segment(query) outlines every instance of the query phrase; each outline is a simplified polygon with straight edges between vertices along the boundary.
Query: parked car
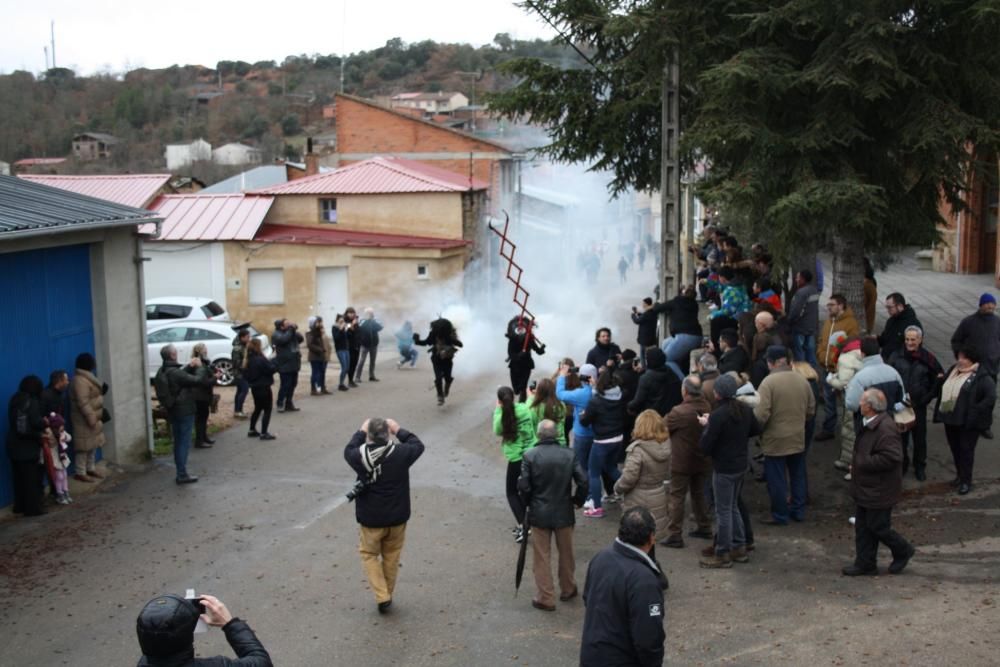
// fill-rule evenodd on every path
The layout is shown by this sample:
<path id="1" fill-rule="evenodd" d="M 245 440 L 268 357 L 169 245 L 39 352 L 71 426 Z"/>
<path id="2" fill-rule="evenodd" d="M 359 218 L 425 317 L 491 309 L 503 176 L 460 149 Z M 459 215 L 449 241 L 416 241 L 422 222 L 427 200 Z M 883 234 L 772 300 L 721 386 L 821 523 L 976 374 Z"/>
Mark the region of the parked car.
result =
<path id="1" fill-rule="evenodd" d="M 169 342 L 177 348 L 179 362 L 183 364 L 190 359 L 194 346 L 200 342 L 206 345 L 212 366 L 220 371 L 218 385 L 227 386 L 234 381 L 231 358 L 232 342 L 236 332 L 232 322 L 218 322 L 202 320 L 177 320 L 152 323 L 147 332 L 147 353 L 150 377 L 154 377 L 162 364 L 160 349 Z M 249 325 L 250 336 L 260 339 L 264 349 L 268 350 L 269 338 Z"/>
<path id="2" fill-rule="evenodd" d="M 160 297 L 146 300 L 146 311 L 147 329 L 154 323 L 164 320 L 196 320 L 227 321 L 232 320 L 226 310 L 216 302 L 208 298 L 200 297 Z"/>

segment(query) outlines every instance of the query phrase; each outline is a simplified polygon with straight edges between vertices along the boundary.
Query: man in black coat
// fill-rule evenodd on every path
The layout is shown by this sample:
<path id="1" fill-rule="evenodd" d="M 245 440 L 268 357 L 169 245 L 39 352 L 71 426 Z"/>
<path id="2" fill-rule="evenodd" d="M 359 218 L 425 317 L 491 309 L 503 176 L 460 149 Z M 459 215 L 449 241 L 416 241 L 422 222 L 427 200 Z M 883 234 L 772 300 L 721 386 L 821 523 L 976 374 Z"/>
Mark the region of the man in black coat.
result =
<path id="1" fill-rule="evenodd" d="M 627 409 L 630 414 L 637 415 L 646 409 L 654 409 L 662 416 L 666 415 L 671 409 L 682 402 L 681 387 L 683 377 L 676 365 L 670 367 L 666 363 L 666 357 L 662 350 L 654 348 L 647 351 L 647 368 L 639 377 L 638 385 L 634 398 L 627 404 Z"/>
<path id="2" fill-rule="evenodd" d="M 551 540 L 554 535 L 559 554 L 558 569 L 561 601 L 568 601 L 577 596 L 573 547 L 574 507 L 582 507 L 588 492 L 588 480 L 571 449 L 561 446 L 556 439 L 556 423 L 546 419 L 539 423 L 537 433 L 539 441 L 534 447 L 524 452 L 520 476 L 517 483 L 518 492 L 528 508 L 528 523 L 532 527 L 533 569 L 537 593 L 531 604 L 538 610 L 555 611 L 554 589 L 551 570 Z"/>
<path id="3" fill-rule="evenodd" d="M 987 373 L 996 380 L 998 371 L 1000 367 L 1000 319 L 995 314 L 997 305 L 995 297 L 989 293 L 983 293 L 979 301 L 979 308 L 977 312 L 964 318 L 955 331 L 951 339 L 951 346 L 956 358 L 960 349 L 967 345 L 974 347 L 979 351 L 981 358 L 981 364 Z"/>
<path id="4" fill-rule="evenodd" d="M 151 600 L 145 605 L 137 619 L 136 628 L 138 639 L 143 655 L 137 667 L 271 667 L 272 663 L 270 656 L 247 623 L 233 616 L 221 601 L 210 595 L 202 595 L 193 601 L 174 595 L 161 595 Z M 238 657 L 234 660 L 221 656 L 206 658 L 194 658 L 194 631 L 200 616 L 209 625 L 222 628 L 227 641 Z"/>
<path id="5" fill-rule="evenodd" d="M 884 393 L 877 389 L 869 389 L 862 394 L 860 408 L 863 424 L 856 441 L 852 463 L 851 495 L 856 504 L 855 523 L 856 558 L 853 564 L 842 569 L 844 576 L 878 575 L 877 552 L 880 541 L 891 549 L 893 559 L 888 569 L 890 574 L 900 574 L 915 553 L 914 547 L 891 528 L 891 513 L 902 494 L 902 448 L 900 436 L 894 420 L 887 412 L 887 401 Z"/>
<path id="6" fill-rule="evenodd" d="M 344 457 L 364 484 L 361 488 L 356 487 L 356 506 L 356 519 L 360 526 L 360 551 L 363 565 L 376 600 L 379 613 L 386 613 L 390 608 L 405 539 L 406 524 L 410 517 L 409 469 L 423 453 L 424 445 L 415 434 L 401 428 L 394 420 L 377 417 L 365 421 L 345 448 Z"/>
<path id="7" fill-rule="evenodd" d="M 298 374 L 301 367 L 301 353 L 300 346 L 304 339 L 297 329 L 297 325 L 286 319 L 275 321 L 275 330 L 272 336 L 272 344 L 275 350 L 274 362 L 277 367 L 279 378 L 279 388 L 276 400 L 278 412 L 294 412 L 300 410 L 294 404 L 292 399 L 298 379 Z"/>
<path id="8" fill-rule="evenodd" d="M 589 564 L 583 596 L 586 609 L 580 656 L 580 667 L 632 666 L 641 667 L 659 667 L 663 664 L 665 635 L 664 626 L 665 614 L 663 592 L 667 586 L 666 577 L 651 554 L 655 543 L 656 522 L 645 507 L 634 507 L 623 512 L 617 538 L 613 544 L 596 555 Z"/>
<path id="9" fill-rule="evenodd" d="M 748 371 L 750 366 L 750 358 L 746 351 L 739 343 L 739 339 L 736 329 L 727 329 L 720 332 L 719 347 L 721 354 L 719 358 L 718 367 L 720 374 L 725 374 L 729 372 L 744 373 Z"/>
<path id="10" fill-rule="evenodd" d="M 601 373 L 607 368 L 614 368 L 620 359 L 621 351 L 620 347 L 611 341 L 612 337 L 612 333 L 610 329 L 606 327 L 599 328 L 595 335 L 595 346 L 588 352 L 585 363 L 594 365 Z"/>
<path id="11" fill-rule="evenodd" d="M 907 304 L 903 295 L 897 292 L 886 296 L 885 307 L 889 317 L 881 334 L 877 337 L 883 359 L 888 360 L 892 353 L 904 348 L 905 330 L 911 326 L 917 326 L 923 331 L 923 327 L 911 306 Z"/>
<path id="12" fill-rule="evenodd" d="M 646 296 L 643 300 L 641 313 L 638 308 L 633 307 L 631 317 L 634 324 L 638 325 L 637 340 L 639 347 L 639 360 L 645 366 L 645 353 L 647 347 L 658 346 L 657 333 L 658 315 L 666 310 L 666 305 L 653 302 L 652 298 Z"/>
<path id="13" fill-rule="evenodd" d="M 46 417 L 52 413 L 65 417 L 66 393 L 69 386 L 69 378 L 66 370 L 55 370 L 50 373 L 50 381 L 43 391 L 41 397 L 43 413 Z"/>

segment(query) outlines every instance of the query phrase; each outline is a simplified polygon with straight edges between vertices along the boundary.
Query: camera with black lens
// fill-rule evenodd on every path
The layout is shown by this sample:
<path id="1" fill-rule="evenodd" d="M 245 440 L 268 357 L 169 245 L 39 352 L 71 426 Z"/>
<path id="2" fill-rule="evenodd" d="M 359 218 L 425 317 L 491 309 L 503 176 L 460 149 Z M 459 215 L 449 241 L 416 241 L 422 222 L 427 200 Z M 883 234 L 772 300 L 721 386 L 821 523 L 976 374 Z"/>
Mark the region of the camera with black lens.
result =
<path id="1" fill-rule="evenodd" d="M 350 490 L 346 494 L 347 502 L 352 502 L 367 489 L 369 485 L 367 480 L 362 479 L 358 479 Z"/>
<path id="2" fill-rule="evenodd" d="M 580 372 L 580 367 L 576 366 L 575 366 L 568 369 L 570 373 L 577 374 Z"/>

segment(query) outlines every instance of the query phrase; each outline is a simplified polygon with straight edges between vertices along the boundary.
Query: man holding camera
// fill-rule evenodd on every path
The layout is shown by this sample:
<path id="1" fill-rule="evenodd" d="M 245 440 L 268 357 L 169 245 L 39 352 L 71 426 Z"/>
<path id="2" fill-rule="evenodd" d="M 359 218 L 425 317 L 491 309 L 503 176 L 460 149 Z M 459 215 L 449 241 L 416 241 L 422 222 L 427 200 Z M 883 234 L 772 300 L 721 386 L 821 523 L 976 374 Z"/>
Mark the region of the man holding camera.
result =
<path id="1" fill-rule="evenodd" d="M 275 350 L 274 362 L 278 370 L 280 382 L 276 403 L 278 412 L 295 412 L 300 410 L 294 404 L 292 399 L 298 380 L 298 374 L 301 368 L 301 355 L 300 346 L 304 339 L 303 335 L 297 332 L 297 325 L 286 319 L 275 321 L 275 330 L 272 336 L 272 344 Z"/>
<path id="2" fill-rule="evenodd" d="M 416 435 L 402 428 L 392 419 L 373 417 L 364 422 L 345 448 L 344 458 L 357 473 L 358 481 L 348 496 L 349 500 L 356 500 L 356 518 L 360 526 L 359 553 L 380 613 L 387 613 L 391 605 L 405 536 L 406 524 L 410 517 L 409 469 L 423 453 L 424 445 Z"/>
<path id="3" fill-rule="evenodd" d="M 188 599 L 173 595 L 161 595 L 149 601 L 141 611 L 136 623 L 137 636 L 143 655 L 137 667 L 183 667 L 203 665 L 225 665 L 255 667 L 271 667 L 272 663 L 270 656 L 247 623 L 233 616 L 221 601 L 210 595 L 203 595 L 195 599 Z M 209 658 L 194 658 L 194 632 L 200 618 L 213 627 L 221 627 L 230 646 L 237 656 L 235 660 L 220 656 Z"/>
<path id="4" fill-rule="evenodd" d="M 193 388 L 214 384 L 217 374 L 199 374 L 198 370 L 203 365 L 199 357 L 192 358 L 183 368 L 177 361 L 177 350 L 171 343 L 162 347 L 160 351 L 162 363 L 154 379 L 156 394 L 161 406 L 167 410 L 172 435 L 177 484 L 190 484 L 198 481 L 198 477 L 188 473 L 186 467 L 194 426 L 196 409 Z"/>

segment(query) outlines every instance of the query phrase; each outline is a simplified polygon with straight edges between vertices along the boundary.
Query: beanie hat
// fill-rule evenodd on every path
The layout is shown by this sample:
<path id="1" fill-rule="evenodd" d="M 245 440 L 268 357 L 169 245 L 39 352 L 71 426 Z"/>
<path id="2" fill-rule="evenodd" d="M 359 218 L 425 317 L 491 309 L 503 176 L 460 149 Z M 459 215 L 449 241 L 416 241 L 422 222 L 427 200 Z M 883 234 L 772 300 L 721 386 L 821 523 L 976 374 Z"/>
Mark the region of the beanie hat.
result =
<path id="1" fill-rule="evenodd" d="M 598 377 L 598 373 L 597 369 L 594 365 L 590 364 L 585 364 L 580 367 L 579 375 L 590 377 L 593 381 Z"/>
<path id="2" fill-rule="evenodd" d="M 659 348 L 652 347 L 646 351 L 646 364 L 648 368 L 655 369 L 662 368 L 666 362 L 666 357 L 663 351 Z"/>
<path id="3" fill-rule="evenodd" d="M 310 316 L 307 321 L 307 328 L 312 329 L 315 323 L 318 318 L 317 316 Z"/>
<path id="4" fill-rule="evenodd" d="M 768 362 L 774 362 L 788 358 L 787 348 L 782 345 L 771 345 L 766 349 L 765 357 Z"/>
<path id="5" fill-rule="evenodd" d="M 60 429 L 65 427 L 65 422 L 63 418 L 58 414 L 53 412 L 47 418 L 49 426 L 54 432 Z"/>
<path id="6" fill-rule="evenodd" d="M 715 382 L 713 388 L 720 398 L 725 399 L 729 399 L 736 395 L 738 388 L 738 382 L 731 376 L 726 374 L 719 377 Z"/>
<path id="7" fill-rule="evenodd" d="M 169 594 L 154 598 L 145 605 L 137 618 L 136 627 L 139 644 L 144 655 L 150 657 L 168 656 L 178 652 L 193 649 L 194 630 L 200 616 L 199 609 L 190 601 L 175 595 Z"/>
<path id="8" fill-rule="evenodd" d="M 996 304 L 997 302 L 995 297 L 990 293 L 983 293 L 979 300 L 979 305 L 980 307 L 984 305 L 989 303 Z"/>

